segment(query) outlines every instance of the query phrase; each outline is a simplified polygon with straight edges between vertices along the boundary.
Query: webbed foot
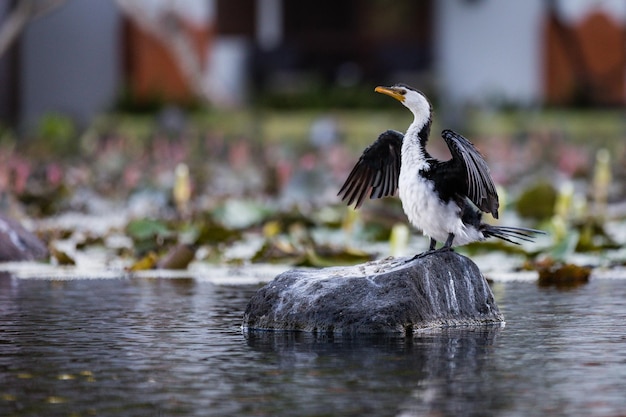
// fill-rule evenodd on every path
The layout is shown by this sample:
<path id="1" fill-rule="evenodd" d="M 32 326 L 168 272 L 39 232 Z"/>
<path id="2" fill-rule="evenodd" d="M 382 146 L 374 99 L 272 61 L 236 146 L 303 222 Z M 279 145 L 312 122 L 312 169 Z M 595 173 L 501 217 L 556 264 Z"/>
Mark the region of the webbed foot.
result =
<path id="1" fill-rule="evenodd" d="M 454 249 L 450 247 L 442 247 L 438 249 L 430 249 L 421 253 L 420 253 L 409 259 L 404 262 L 408 263 L 421 258 L 438 253 L 449 252 L 454 252 Z"/>
<path id="2" fill-rule="evenodd" d="M 450 233 L 446 241 L 442 247 L 438 249 L 435 248 L 436 244 L 436 240 L 430 237 L 430 244 L 428 250 L 418 254 L 411 258 L 405 261 L 405 264 L 421 258 L 437 253 L 450 252 L 448 251 L 454 252 L 452 247 L 452 243 L 454 239 L 454 234 Z"/>

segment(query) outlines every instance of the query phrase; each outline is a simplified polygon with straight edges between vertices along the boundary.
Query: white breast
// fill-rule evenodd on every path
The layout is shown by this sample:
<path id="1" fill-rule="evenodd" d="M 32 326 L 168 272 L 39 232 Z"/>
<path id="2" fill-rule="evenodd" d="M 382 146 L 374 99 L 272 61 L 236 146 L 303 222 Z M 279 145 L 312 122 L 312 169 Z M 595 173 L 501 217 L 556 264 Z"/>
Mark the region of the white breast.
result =
<path id="1" fill-rule="evenodd" d="M 404 212 L 413 226 L 420 230 L 426 235 L 442 243 L 446 241 L 450 232 L 455 235 L 453 245 L 457 246 L 484 239 L 482 233 L 473 227 L 467 227 L 460 219 L 461 208 L 452 200 L 446 203 L 442 201 L 434 190 L 434 183 L 419 175 L 421 170 L 428 170 L 428 165 L 419 146 L 415 146 L 405 143 L 402 149 L 402 161 L 399 182 L 399 196 L 402 202 Z"/>

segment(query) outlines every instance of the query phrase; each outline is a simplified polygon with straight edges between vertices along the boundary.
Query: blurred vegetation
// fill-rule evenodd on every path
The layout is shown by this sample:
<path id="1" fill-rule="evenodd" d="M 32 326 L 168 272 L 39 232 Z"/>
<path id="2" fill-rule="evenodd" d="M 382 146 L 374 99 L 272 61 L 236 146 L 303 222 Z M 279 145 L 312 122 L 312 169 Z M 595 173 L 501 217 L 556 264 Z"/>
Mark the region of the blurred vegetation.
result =
<path id="1" fill-rule="evenodd" d="M 550 132 L 566 137 L 569 143 L 588 147 L 593 149 L 606 148 L 613 150 L 623 150 L 623 139 L 626 134 L 626 120 L 624 116 L 624 110 L 619 108 L 537 108 L 535 109 L 511 109 L 503 111 L 470 111 L 467 120 L 467 128 L 473 135 L 482 136 L 487 135 L 523 137 L 542 132 Z"/>
<path id="2" fill-rule="evenodd" d="M 149 268 L 186 268 L 192 260 L 235 263 L 276 262 L 312 266 L 362 262 L 386 254 L 410 254 L 404 216 L 397 198 L 370 202 L 357 212 L 343 206 L 334 195 L 364 148 L 386 129 L 406 130 L 412 115 L 392 101 L 388 106 L 370 91 L 338 89 L 332 92 L 322 90 L 309 92 L 313 96 L 281 94 L 267 95 L 247 110 L 229 111 L 197 107 L 181 108 L 161 105 L 101 115 L 83 130 L 59 113 L 44 116 L 36 128 L 20 137 L 11 129 L 0 127 L 0 179 L 4 185 L 0 207 L 11 214 L 43 219 L 64 213 L 101 213 L 93 207 L 100 198 L 115 201 L 115 207 L 129 215 L 124 227 L 112 226 L 99 234 L 50 225 L 37 231 L 52 248 L 59 241 L 71 241 L 75 251 L 51 250 L 58 263 L 72 264 L 72 256 L 94 247 L 109 247 L 134 270 Z M 495 251 L 512 256 L 520 256 L 538 269 L 557 262 L 570 272 L 568 265 L 579 254 L 593 254 L 601 265 L 626 263 L 620 239 L 606 225 L 626 229 L 626 211 L 622 207 L 626 197 L 626 126 L 621 110 L 505 109 L 468 109 L 461 132 L 475 142 L 488 159 L 495 179 L 500 185 L 502 223 L 544 229 L 550 234 L 533 245 L 517 247 L 499 242 L 484 242 L 458 249 L 464 253 Z M 435 156 L 447 158 L 446 146 L 434 133 L 429 146 Z M 316 143 L 314 128 L 321 121 L 330 137 Z M 257 242 L 244 254 L 232 253 L 241 242 Z M 121 234 L 129 242 L 117 247 L 109 242 Z M 440 132 L 442 117 L 436 117 L 433 133 Z M 597 159 L 598 150 L 603 150 L 609 157 Z M 427 245 L 426 238 L 415 236 L 413 240 Z"/>

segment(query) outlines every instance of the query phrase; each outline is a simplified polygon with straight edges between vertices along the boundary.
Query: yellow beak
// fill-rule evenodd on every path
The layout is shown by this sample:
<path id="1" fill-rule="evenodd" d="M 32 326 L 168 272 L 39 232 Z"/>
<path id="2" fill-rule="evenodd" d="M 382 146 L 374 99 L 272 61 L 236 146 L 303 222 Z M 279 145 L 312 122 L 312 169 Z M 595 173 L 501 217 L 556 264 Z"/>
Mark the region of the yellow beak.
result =
<path id="1" fill-rule="evenodd" d="M 404 95 L 400 93 L 398 89 L 391 87 L 389 87 L 379 86 L 375 88 L 375 92 L 376 92 L 387 95 L 401 102 L 403 102 L 405 99 Z"/>

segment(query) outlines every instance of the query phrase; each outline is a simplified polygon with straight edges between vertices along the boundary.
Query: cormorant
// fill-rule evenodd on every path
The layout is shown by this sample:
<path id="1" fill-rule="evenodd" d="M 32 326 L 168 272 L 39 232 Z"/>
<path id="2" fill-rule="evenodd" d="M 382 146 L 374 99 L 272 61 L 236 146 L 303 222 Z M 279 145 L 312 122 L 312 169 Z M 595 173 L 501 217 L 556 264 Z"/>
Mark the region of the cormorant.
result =
<path id="1" fill-rule="evenodd" d="M 355 208 L 359 207 L 367 196 L 373 199 L 394 195 L 398 189 L 404 212 L 412 225 L 430 237 L 429 252 L 434 251 L 437 240 L 445 242 L 441 250 L 449 250 L 454 246 L 459 246 L 493 237 L 517 244 L 515 239 L 532 241 L 532 235 L 543 231 L 525 228 L 494 226 L 481 221 L 482 212 L 491 213 L 494 218 L 498 218 L 499 199 L 489 169 L 483 157 L 470 141 L 451 130 L 441 132 L 453 158 L 447 161 L 441 161 L 431 157 L 426 148 L 432 122 L 432 106 L 423 93 L 405 84 L 398 84 L 391 87 L 376 87 L 375 91 L 395 98 L 413 113 L 414 118 L 405 135 L 393 130 L 384 131 L 375 142 L 365 149 L 338 194 L 349 205 L 355 203 Z"/>

